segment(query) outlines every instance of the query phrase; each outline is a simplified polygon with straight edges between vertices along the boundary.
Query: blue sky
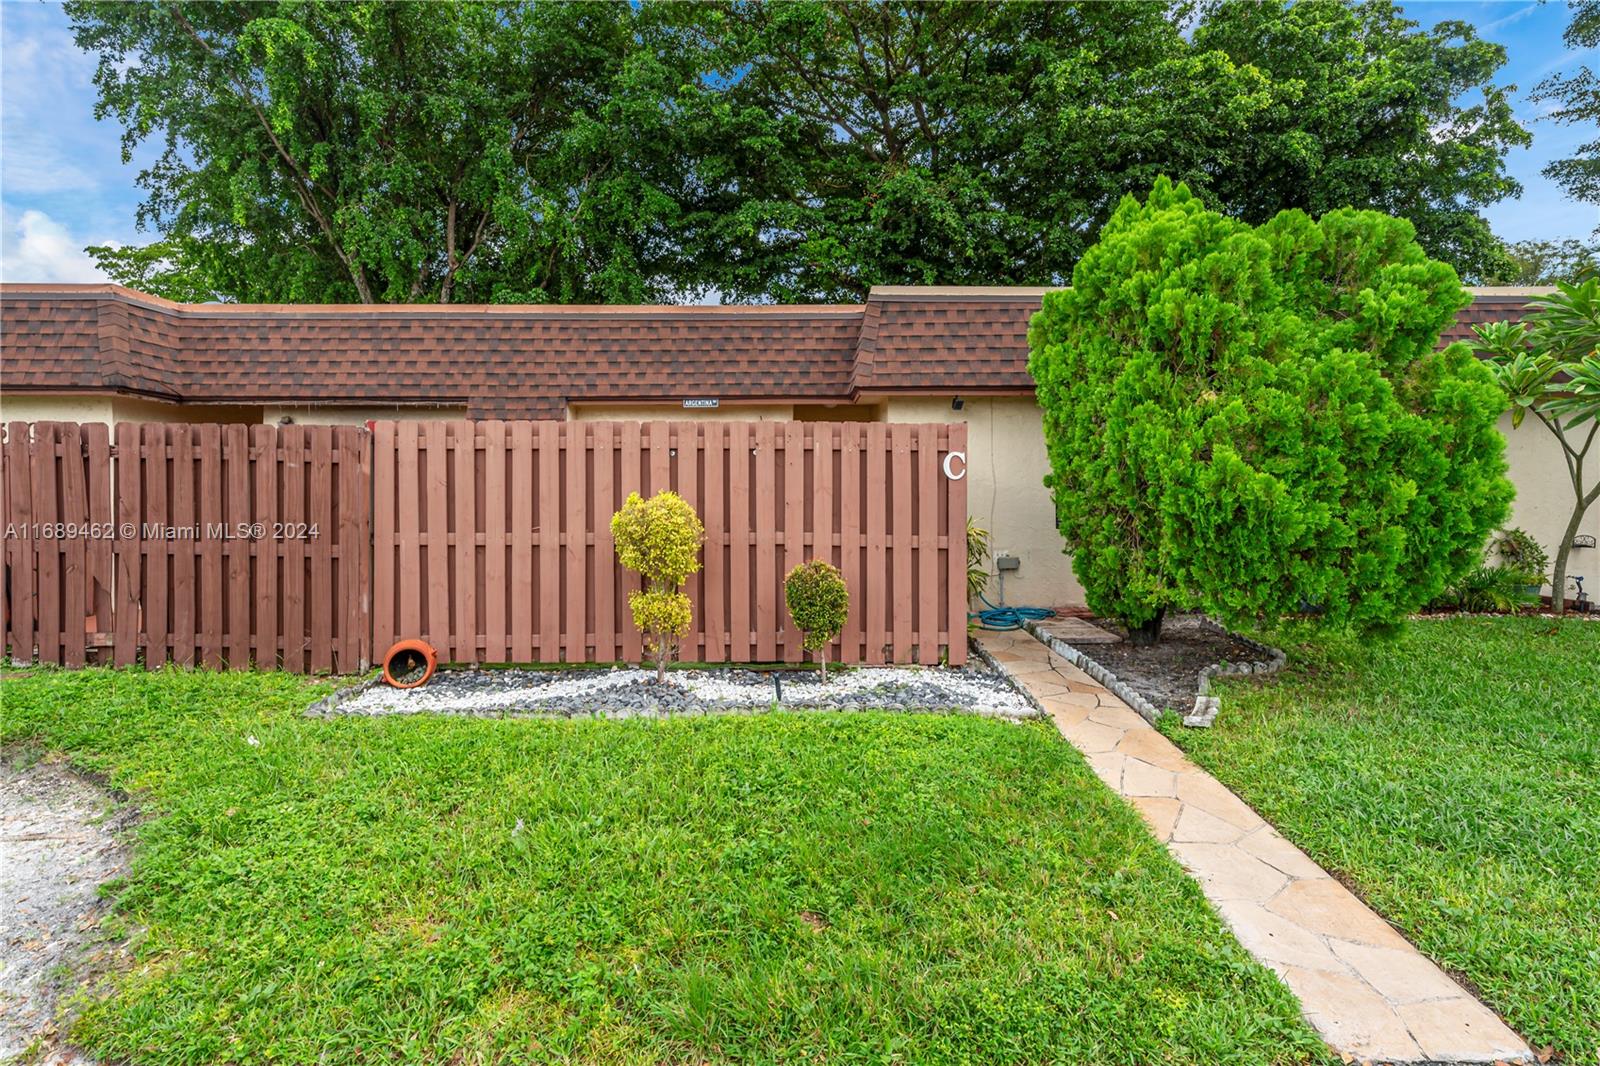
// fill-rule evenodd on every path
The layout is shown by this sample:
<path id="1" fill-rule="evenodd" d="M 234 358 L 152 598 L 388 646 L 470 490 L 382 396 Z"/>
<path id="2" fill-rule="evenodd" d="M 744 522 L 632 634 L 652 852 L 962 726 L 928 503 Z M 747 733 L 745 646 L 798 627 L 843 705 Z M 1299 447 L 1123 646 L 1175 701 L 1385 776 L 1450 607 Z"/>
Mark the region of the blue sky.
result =
<path id="1" fill-rule="evenodd" d="M 134 214 L 142 199 L 134 177 L 154 154 L 147 145 L 129 165 L 121 162 L 119 126 L 94 119 L 93 59 L 74 47 L 65 16 L 57 4 L 0 0 L 0 278 L 19 281 L 88 281 L 100 278 L 82 248 L 89 244 L 139 244 L 152 237 L 135 229 Z M 1453 18 L 1474 24 L 1482 36 L 1506 45 L 1508 61 L 1500 81 L 1515 84 L 1518 116 L 1533 132 L 1533 147 L 1511 153 L 1509 168 L 1526 188 L 1520 200 L 1498 204 L 1487 211 L 1495 231 L 1506 239 L 1587 237 L 1600 221 L 1600 208 L 1571 201 L 1538 174 L 1547 161 L 1569 155 L 1588 131 L 1540 121 L 1541 107 L 1526 100 L 1527 91 L 1548 74 L 1600 62 L 1600 55 L 1569 52 L 1560 39 L 1569 17 L 1565 3 L 1516 0 L 1414 0 L 1404 5 L 1410 17 L 1427 25 Z"/>

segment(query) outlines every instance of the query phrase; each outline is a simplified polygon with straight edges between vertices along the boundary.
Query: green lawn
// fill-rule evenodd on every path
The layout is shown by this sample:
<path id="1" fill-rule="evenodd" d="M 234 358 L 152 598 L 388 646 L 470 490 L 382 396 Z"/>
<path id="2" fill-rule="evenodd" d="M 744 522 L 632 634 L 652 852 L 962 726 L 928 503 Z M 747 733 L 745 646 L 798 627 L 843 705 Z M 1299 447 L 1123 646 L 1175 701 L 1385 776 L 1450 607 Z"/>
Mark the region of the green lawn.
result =
<path id="1" fill-rule="evenodd" d="M 118 890 L 115 917 L 144 933 L 111 995 L 87 1006 L 74 1035 L 101 1056 L 138 1062 L 998 1062 L 1254 1064 L 1325 1059 L 1290 995 L 1225 933 L 1190 880 L 1051 729 L 951 716 L 781 715 L 653 722 L 303 719 L 297 711 L 326 688 L 281 675 L 45 671 L 4 681 L 4 740 L 13 761 L 59 751 L 132 793 L 155 816 L 142 827 L 131 877 Z"/>
<path id="2" fill-rule="evenodd" d="M 1232 683 L 1223 690 L 1223 710 L 1212 730 L 1168 729 L 1184 748 L 1322 864 L 1342 875 L 1425 952 L 1478 987 L 1480 994 L 1537 1047 L 1552 1045 L 1571 1064 L 1600 1062 L 1600 624 L 1531 618 L 1416 621 L 1398 642 L 1363 649 L 1354 644 L 1290 647 L 1291 670 L 1265 683 Z"/>

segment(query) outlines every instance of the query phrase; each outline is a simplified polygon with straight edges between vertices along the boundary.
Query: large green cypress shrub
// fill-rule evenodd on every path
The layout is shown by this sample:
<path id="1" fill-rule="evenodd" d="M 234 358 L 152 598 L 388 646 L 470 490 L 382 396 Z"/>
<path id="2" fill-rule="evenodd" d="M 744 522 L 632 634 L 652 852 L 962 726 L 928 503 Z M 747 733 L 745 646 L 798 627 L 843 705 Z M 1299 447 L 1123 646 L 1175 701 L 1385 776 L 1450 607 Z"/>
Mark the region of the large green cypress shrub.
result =
<path id="1" fill-rule="evenodd" d="M 1127 196 L 1074 271 L 1072 288 L 1047 294 L 1031 329 L 1031 368 L 1042 410 L 1059 525 L 1092 609 L 1123 620 L 1141 640 L 1155 640 L 1165 610 L 1198 608 L 1237 625 L 1304 612 L 1329 624 L 1374 629 L 1392 626 L 1477 562 L 1488 533 L 1503 521 L 1512 494 L 1495 419 L 1506 405 L 1489 373 L 1461 343 L 1437 351 L 1440 333 L 1469 298 L 1451 267 L 1425 257 L 1408 222 L 1373 211 L 1339 210 L 1317 219 L 1289 210 L 1256 228 L 1208 210 L 1184 187 L 1161 179 L 1143 204 Z"/>

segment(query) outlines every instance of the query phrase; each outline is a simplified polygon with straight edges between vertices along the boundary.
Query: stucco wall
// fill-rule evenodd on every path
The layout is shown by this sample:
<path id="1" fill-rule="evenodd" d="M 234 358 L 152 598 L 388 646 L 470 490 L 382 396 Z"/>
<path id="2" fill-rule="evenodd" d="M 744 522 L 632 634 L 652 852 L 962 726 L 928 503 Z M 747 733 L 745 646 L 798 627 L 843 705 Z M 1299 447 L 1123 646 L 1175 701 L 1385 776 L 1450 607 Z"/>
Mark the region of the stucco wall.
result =
<path id="1" fill-rule="evenodd" d="M 1524 529 L 1554 557 L 1556 547 L 1563 535 L 1573 507 L 1574 494 L 1559 445 L 1546 427 L 1532 417 L 1525 418 L 1521 426 L 1513 431 L 1509 414 L 1502 416 L 1499 427 L 1507 440 L 1506 452 L 1510 476 L 1517 489 L 1510 524 Z M 1581 575 L 1591 601 L 1600 597 L 1600 548 L 1573 549 L 1569 559 L 1569 574 Z M 1579 530 L 1600 542 L 1600 504 L 1590 506 Z M 1587 458 L 1586 487 L 1592 486 L 1600 476 L 1600 445 Z M 1575 591 L 1570 585 L 1566 594 L 1573 595 Z"/>
<path id="2" fill-rule="evenodd" d="M 685 408 L 678 404 L 638 404 L 568 403 L 568 420 L 579 421 L 644 421 L 663 420 L 670 421 L 697 420 L 720 421 L 787 421 L 793 418 L 795 407 L 789 404 L 727 405 L 711 408 Z"/>
<path id="3" fill-rule="evenodd" d="M 1005 601 L 1012 605 L 1054 606 L 1083 603 L 1083 594 L 1057 532 L 1052 501 L 1042 481 L 1048 471 L 1039 411 L 1031 397 L 967 398 L 962 411 L 953 411 L 950 398 L 890 398 L 885 405 L 887 422 L 943 422 L 964 421 L 968 422 L 968 515 L 992 533 L 992 549 L 995 554 L 1009 553 L 1020 558 L 1020 568 L 1005 578 Z M 999 603 L 999 581 L 991 576 L 988 597 Z"/>
<path id="4" fill-rule="evenodd" d="M 300 425 L 361 425 L 372 420 L 405 421 L 459 420 L 466 418 L 466 406 L 428 406 L 406 405 L 372 406 L 339 406 L 269 405 L 262 409 L 261 422 L 278 425 L 285 416 Z"/>
<path id="5" fill-rule="evenodd" d="M 0 421 L 64 421 L 84 423 L 114 423 L 113 398 L 109 396 L 37 396 L 30 394 L 6 393 L 0 390 Z"/>
<path id="6" fill-rule="evenodd" d="M 0 421 L 62 421 L 115 423 L 120 421 L 239 424 L 276 424 L 286 416 L 301 425 L 358 425 L 370 420 L 400 420 L 465 419 L 466 406 L 376 405 L 372 406 L 232 405 L 173 404 L 124 396 L 53 396 L 24 393 L 0 393 Z"/>
<path id="7" fill-rule="evenodd" d="M 261 421 L 262 408 L 253 406 L 181 405 L 124 396 L 45 396 L 26 393 L 0 393 L 0 421 L 69 421 L 83 423 L 149 422 L 160 421 L 194 424 L 205 423 L 256 423 Z"/>

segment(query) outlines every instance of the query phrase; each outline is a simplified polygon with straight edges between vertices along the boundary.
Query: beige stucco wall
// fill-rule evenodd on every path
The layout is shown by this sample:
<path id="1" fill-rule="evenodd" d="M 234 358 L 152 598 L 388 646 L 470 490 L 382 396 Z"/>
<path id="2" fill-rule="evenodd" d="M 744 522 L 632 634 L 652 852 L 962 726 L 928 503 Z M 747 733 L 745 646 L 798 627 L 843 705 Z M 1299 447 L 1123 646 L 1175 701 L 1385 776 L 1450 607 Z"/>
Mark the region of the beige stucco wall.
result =
<path id="1" fill-rule="evenodd" d="M 116 421 L 113 410 L 113 396 L 41 396 L 25 393 L 7 393 L 0 390 L 0 421 L 59 421 L 112 424 Z"/>
<path id="2" fill-rule="evenodd" d="M 158 421 L 188 423 L 255 423 L 261 420 L 262 408 L 249 406 L 197 405 L 181 405 L 124 396 L 68 395 L 56 396 L 0 392 L 0 421 L 69 421 L 83 423 L 149 422 Z"/>
<path id="3" fill-rule="evenodd" d="M 1509 524 L 1526 530 L 1553 558 L 1573 508 L 1574 494 L 1559 445 L 1547 428 L 1533 417 L 1526 418 L 1520 427 L 1513 430 L 1509 414 L 1502 416 L 1499 427 L 1507 440 L 1506 452 L 1511 480 L 1518 490 Z M 1574 549 L 1569 558 L 1569 574 L 1581 575 L 1591 601 L 1600 597 L 1600 548 Z M 1579 532 L 1600 541 L 1600 503 L 1587 509 Z M 1600 444 L 1589 453 L 1586 466 L 1586 488 L 1600 479 Z M 1575 591 L 1570 585 L 1566 593 L 1571 596 Z"/>
<path id="4" fill-rule="evenodd" d="M 374 405 L 370 406 L 236 405 L 173 404 L 125 396 L 44 395 L 0 392 L 0 421 L 61 421 L 114 423 L 123 421 L 239 424 L 277 424 L 286 416 L 299 425 L 358 425 L 370 420 L 410 420 L 465 419 L 466 406 Z"/>
<path id="5" fill-rule="evenodd" d="M 943 422 L 964 421 L 968 422 L 968 514 L 980 525 L 992 531 L 992 552 L 1012 554 L 1020 558 L 1020 568 L 1005 578 L 1005 601 L 1012 605 L 1055 606 L 1083 603 L 1083 592 L 1062 549 L 1050 496 L 1042 481 L 1048 471 L 1039 410 L 1031 397 L 967 398 L 962 411 L 953 411 L 950 397 L 889 399 L 885 405 L 887 422 Z M 992 576 L 988 596 L 998 604 L 999 582 Z"/>
<path id="6" fill-rule="evenodd" d="M 714 408 L 683 408 L 681 404 L 569 403 L 567 408 L 569 421 L 643 421 L 666 420 L 751 421 L 788 421 L 794 417 L 794 404 L 724 405 Z"/>
<path id="7" fill-rule="evenodd" d="M 279 424 L 285 417 L 300 425 L 361 425 L 369 421 L 413 421 L 460 420 L 468 417 L 465 405 L 445 406 L 403 405 L 343 406 L 269 405 L 262 409 L 260 421 L 270 424 Z"/>

